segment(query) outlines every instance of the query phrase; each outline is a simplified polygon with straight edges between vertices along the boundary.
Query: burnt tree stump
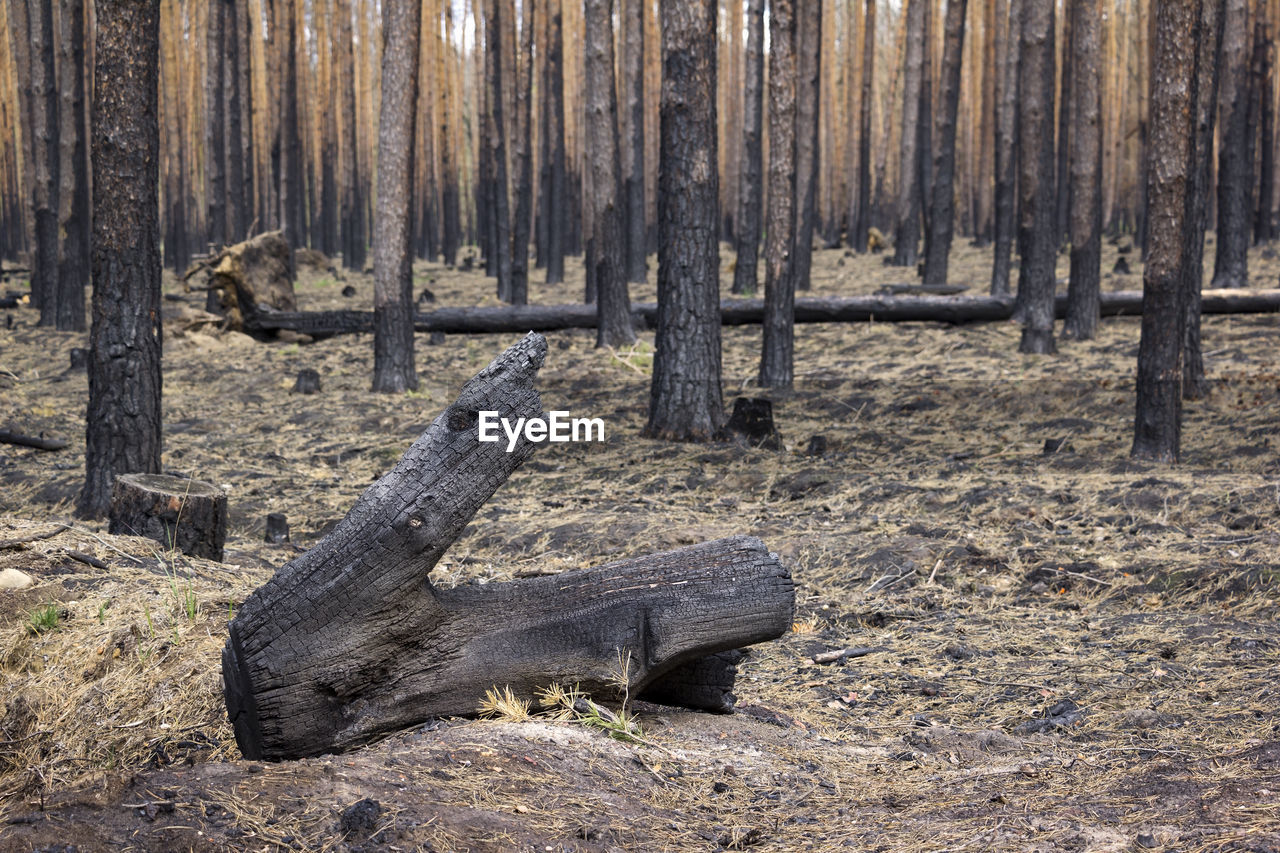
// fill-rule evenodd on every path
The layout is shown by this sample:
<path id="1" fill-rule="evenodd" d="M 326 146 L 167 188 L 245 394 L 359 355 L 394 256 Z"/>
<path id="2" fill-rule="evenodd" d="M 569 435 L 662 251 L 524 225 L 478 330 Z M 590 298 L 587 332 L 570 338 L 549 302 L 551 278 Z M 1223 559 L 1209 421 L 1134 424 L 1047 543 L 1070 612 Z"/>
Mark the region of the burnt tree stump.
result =
<path id="1" fill-rule="evenodd" d="M 718 710 L 732 707 L 733 656 L 699 664 L 700 659 L 780 636 L 791 626 L 795 591 L 789 573 L 758 539 L 738 536 L 587 569 L 501 583 L 446 589 L 429 584 L 427 575 L 477 511 L 537 446 L 522 438 L 510 454 L 504 444 L 478 441 L 478 411 L 495 411 L 507 418 L 542 416 L 541 398 L 533 383 L 548 350 L 542 335 L 530 334 L 474 377 L 388 474 L 370 486 L 327 538 L 283 567 L 238 608 L 223 655 L 224 695 L 238 744 L 245 758 L 278 760 L 349 749 L 438 715 L 473 715 L 487 689 L 503 685 L 526 697 L 553 683 L 575 685 L 598 696 L 620 696 L 619 659 L 628 661 L 626 687 L 631 694 Z"/>
<path id="2" fill-rule="evenodd" d="M 113 534 L 145 536 L 160 543 L 168 550 L 180 550 L 185 554 L 219 561 L 223 559 L 227 514 L 226 494 L 215 485 L 202 481 L 158 474 L 127 474 L 117 476 L 114 482 L 109 511 L 109 532 Z"/>

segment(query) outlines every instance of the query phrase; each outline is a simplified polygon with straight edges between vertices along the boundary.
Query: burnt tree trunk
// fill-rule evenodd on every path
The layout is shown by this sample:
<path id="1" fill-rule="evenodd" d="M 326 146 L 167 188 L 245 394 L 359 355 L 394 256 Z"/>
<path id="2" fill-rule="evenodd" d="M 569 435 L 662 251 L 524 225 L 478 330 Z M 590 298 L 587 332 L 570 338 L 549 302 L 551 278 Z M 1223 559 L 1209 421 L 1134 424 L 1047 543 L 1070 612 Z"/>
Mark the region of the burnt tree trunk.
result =
<path id="1" fill-rule="evenodd" d="M 1019 124 L 1021 225 L 1023 234 L 1019 242 L 1025 246 L 1020 268 L 1016 315 L 1023 325 L 1020 353 L 1054 353 L 1053 312 L 1057 247 L 1054 163 L 1054 34 L 1055 0 L 1023 0 L 1019 81 L 1019 100 L 1021 119 Z"/>
<path id="2" fill-rule="evenodd" d="M 547 88 L 544 108 L 547 112 L 548 141 L 547 145 L 548 163 L 541 215 L 545 218 L 547 231 L 546 282 L 550 286 L 564 281 L 564 258 L 566 251 L 566 220 L 565 211 L 567 203 L 563 61 L 563 32 L 562 15 L 559 0 L 553 0 L 550 16 L 550 33 L 547 63 Z"/>
<path id="3" fill-rule="evenodd" d="M 1208 392 L 1201 342 L 1202 286 L 1205 230 L 1207 226 L 1211 160 L 1217 102 L 1218 70 L 1221 63 L 1223 0 L 1202 0 L 1197 18 L 1195 73 L 1192 94 L 1192 133 L 1183 245 L 1186 256 L 1182 269 L 1182 323 L 1184 328 L 1183 399 L 1199 399 Z"/>
<path id="4" fill-rule="evenodd" d="M 940 86 L 940 107 L 938 124 L 938 147 L 934 156 L 935 168 L 930 225 L 930 238 L 927 242 L 924 278 L 924 284 L 945 284 L 947 280 L 949 254 L 953 237 L 955 216 L 954 203 L 955 194 L 956 126 L 959 101 L 967 0 L 948 0 L 944 29 L 944 47 Z"/>
<path id="5" fill-rule="evenodd" d="M 510 303 L 512 267 L 505 105 L 503 62 L 503 39 L 507 34 L 503 16 L 509 12 L 510 0 L 488 0 L 488 17 L 485 27 L 486 104 L 489 108 L 490 135 L 486 141 L 489 151 L 491 205 L 489 209 L 491 239 L 489 248 L 493 274 L 497 280 L 497 295 L 500 300 Z"/>
<path id="6" fill-rule="evenodd" d="M 769 132 L 768 203 L 765 254 L 765 319 L 763 325 L 763 341 L 758 379 L 762 387 L 791 387 L 793 376 L 795 278 L 792 273 L 794 247 L 796 182 L 795 137 L 797 130 L 797 64 L 794 47 L 797 25 L 793 0 L 775 0 L 770 7 L 769 90 Z"/>
<path id="7" fill-rule="evenodd" d="M 54 0 L 41 0 L 30 5 L 33 140 L 35 241 L 32 254 L 31 291 L 32 305 L 40 310 L 39 324 L 44 326 L 56 325 L 59 230 L 59 130 L 58 89 L 55 71 Z"/>
<path id="8" fill-rule="evenodd" d="M 245 196 L 246 172 L 243 143 L 244 129 L 242 124 L 243 112 L 242 98 L 249 96 L 240 90 L 241 76 L 241 51 L 250 49 L 248 44 L 241 45 L 240 38 L 238 7 L 244 5 L 233 0 L 218 0 L 215 4 L 223 7 L 222 26 L 224 57 L 221 61 L 223 77 L 225 119 L 220 124 L 225 133 L 223 144 L 226 165 L 223 171 L 226 189 L 225 202 L 226 220 L 225 243 L 235 243 L 245 238 L 248 225 L 248 201 Z M 326 157 L 324 162 L 327 168 L 331 161 Z"/>
<path id="9" fill-rule="evenodd" d="M 1275 107 L 1273 93 L 1274 84 L 1272 74 L 1275 41 L 1267 15 L 1267 5 L 1261 5 L 1255 31 L 1255 61 L 1256 69 L 1254 73 L 1259 132 L 1257 144 L 1259 153 L 1257 206 L 1254 218 L 1254 243 L 1262 243 L 1274 239 L 1273 198 L 1275 175 Z"/>
<path id="10" fill-rule="evenodd" d="M 341 94 L 342 134 L 341 150 L 342 161 L 340 166 L 342 190 L 341 231 L 343 266 L 362 272 L 366 258 L 365 202 L 362 196 L 358 152 L 355 89 L 355 64 L 350 0 L 336 0 L 335 7 L 337 42 L 335 46 L 337 51 Z M 448 234 L 446 221 L 446 262 L 451 262 L 447 256 Z M 448 189 L 448 172 L 445 172 L 446 193 Z M 442 166 L 447 167 L 449 162 L 442 159 Z M 447 133 L 447 127 L 442 127 L 442 134 Z"/>
<path id="11" fill-rule="evenodd" d="M 793 290 L 810 290 L 813 234 L 815 230 L 818 188 L 819 110 L 821 72 L 820 56 L 822 0 L 802 0 L 795 6 L 796 22 L 793 50 L 796 60 L 795 198 L 795 214 L 796 220 L 790 268 Z M 796 50 L 797 45 L 806 45 L 808 49 Z"/>
<path id="12" fill-rule="evenodd" d="M 109 513 L 108 531 L 112 534 L 140 536 L 156 540 L 167 550 L 217 561 L 223 560 L 227 518 L 227 499 L 224 491 L 212 483 L 160 474 L 123 474 L 115 478 Z"/>
<path id="13" fill-rule="evenodd" d="M 60 80 L 61 96 L 59 221 L 62 239 L 54 297 L 56 329 L 64 331 L 83 331 L 85 327 L 85 288 L 90 276 L 90 210 L 87 153 L 87 133 L 85 99 L 85 12 L 83 0 L 60 0 L 62 27 Z"/>
<path id="14" fill-rule="evenodd" d="M 1010 280 L 1012 255 L 1017 227 L 1017 150 L 1018 102 L 1017 93 L 1020 21 L 1022 0 L 992 0 L 1000 3 L 1002 14 L 998 15 L 997 52 L 1000 58 L 1000 71 L 997 80 L 997 105 L 995 159 L 994 220 L 994 257 L 990 290 L 993 295 L 1005 295 L 1011 292 Z"/>
<path id="15" fill-rule="evenodd" d="M 511 280 L 510 303 L 514 305 L 526 305 L 528 290 L 529 250 L 532 220 L 533 184 L 532 177 L 532 129 L 534 4 L 526 1 L 522 6 L 523 18 L 520 33 L 520 48 L 517 66 L 518 80 L 516 84 L 515 100 L 516 118 L 513 156 L 516 199 L 511 231 Z"/>
<path id="16" fill-rule="evenodd" d="M 1063 7 L 1061 62 L 1058 90 L 1058 110 L 1056 147 L 1056 180 L 1054 198 L 1056 208 L 1054 229 L 1056 246 L 1060 246 L 1068 236 L 1069 224 L 1069 205 L 1073 187 L 1069 176 L 1070 160 L 1070 141 L 1073 134 L 1075 122 L 1073 93 L 1075 50 L 1073 41 L 1076 24 L 1074 13 L 1075 5 L 1069 0 L 1064 0 Z"/>
<path id="17" fill-rule="evenodd" d="M 17 115 L 14 119 L 21 129 L 21 145 L 19 153 L 22 163 L 20 184 L 25 190 L 20 205 L 23 227 L 21 242 L 27 249 L 34 250 L 34 222 L 35 186 L 33 126 L 34 126 L 32 81 L 31 36 L 29 8 L 28 0 L 7 0 L 8 21 L 11 52 L 17 89 Z"/>
<path id="18" fill-rule="evenodd" d="M 644 0 L 622 0 L 621 18 L 622 36 L 622 119 L 623 136 L 621 156 L 625 221 L 626 281 L 634 283 L 645 283 L 647 275 L 644 161 L 645 144 L 644 121 L 644 29 L 643 22 Z"/>
<path id="19" fill-rule="evenodd" d="M 386 39 L 382 64 L 382 97 L 379 121 L 377 209 L 374 247 L 375 289 L 374 392 L 399 393 L 418 387 L 414 363 L 412 272 L 412 211 L 411 207 L 421 8 L 420 0 L 387 0 Z"/>
<path id="20" fill-rule="evenodd" d="M 1247 287 L 1248 269 L 1247 251 L 1250 243 L 1249 211 L 1252 204 L 1253 160 L 1253 136 L 1249 131 L 1248 117 L 1250 96 L 1248 33 L 1248 0 L 1227 0 L 1223 27 L 1223 66 L 1219 94 L 1220 132 L 1217 197 L 1216 251 L 1212 284 L 1214 288 Z"/>
<path id="21" fill-rule="evenodd" d="M 926 4 L 933 0 L 907 0 L 906 23 L 906 48 L 904 52 L 902 124 L 899 177 L 899 193 L 892 265 L 913 267 L 917 264 L 922 199 L 921 170 L 917 167 L 920 156 L 920 122 L 928 120 L 920 111 L 925 61 L 924 44 Z"/>
<path id="22" fill-rule="evenodd" d="M 224 38 L 226 0 L 212 0 L 207 7 L 208 21 L 206 33 L 205 96 L 205 157 L 207 225 L 208 240 L 215 249 L 220 249 L 229 242 L 226 227 L 226 153 L 225 149 L 226 89 L 224 85 L 224 68 L 226 57 Z M 291 246 L 296 237 L 290 234 Z"/>
<path id="23" fill-rule="evenodd" d="M 437 80 L 441 88 L 440 97 L 440 113 L 441 229 L 441 253 L 443 263 L 449 266 L 456 266 L 458 249 L 461 241 L 459 179 L 454 142 L 454 124 L 459 121 L 453 110 L 452 77 L 453 73 L 452 42 L 454 32 L 451 2 L 444 2 L 444 32 L 446 37 L 438 47 L 436 53 L 438 68 Z"/>
<path id="24" fill-rule="evenodd" d="M 716 667 L 715 691 L 699 697 L 696 660 L 781 635 L 791 623 L 795 592 L 787 571 L 758 539 L 735 537 L 591 569 L 513 582 L 447 590 L 431 586 L 426 576 L 476 512 L 537 446 L 523 439 L 510 454 L 502 444 L 478 441 L 477 411 L 497 411 L 507 418 L 542 416 L 541 399 L 532 382 L 546 355 L 545 339 L 532 333 L 478 374 L 391 470 L 365 492 L 338 527 L 319 545 L 285 566 L 238 609 L 222 659 L 227 710 L 244 756 L 277 760 L 348 749 L 434 716 L 474 713 L 486 690 L 504 685 L 523 697 L 552 684 L 575 684 L 594 694 L 619 695 L 618 672 L 624 669 L 629 693 L 697 702 L 723 710 L 728 693 L 724 667 Z"/>
<path id="25" fill-rule="evenodd" d="M 619 167 L 620 162 L 613 46 L 613 0 L 585 0 L 585 64 L 586 154 L 592 190 L 590 195 L 592 232 L 586 253 L 586 264 L 595 284 L 598 314 L 597 347 L 609 347 L 634 342 L 635 336 L 631 320 L 626 271 L 626 238 L 620 194 Z"/>
<path id="26" fill-rule="evenodd" d="M 866 0 L 863 35 L 860 109 L 858 139 L 858 163 L 856 204 L 853 213 L 849 216 L 850 240 L 852 248 L 859 253 L 867 252 L 869 232 L 871 225 L 871 135 L 876 16 L 876 0 Z"/>
<path id="27" fill-rule="evenodd" d="M 660 103 L 658 195 L 658 291 L 657 326 L 646 436 L 668 440 L 709 442 L 725 422 L 722 396 L 719 295 L 718 197 L 716 99 L 716 0 L 662 0 L 661 11 L 663 69 Z"/>
<path id="28" fill-rule="evenodd" d="M 1131 456 L 1174 464 L 1179 457 L 1181 420 L 1185 318 L 1183 277 L 1186 254 L 1184 244 L 1193 135 L 1192 108 L 1196 53 L 1197 10 L 1202 0 L 1166 0 L 1157 6 L 1151 97 L 1151 134 L 1147 176 L 1150 223 L 1149 252 L 1144 274 L 1143 315 L 1137 365 L 1135 435 Z"/>
<path id="29" fill-rule="evenodd" d="M 161 441 L 161 265 L 158 225 L 159 122 L 158 118 L 159 0 L 97 0 L 92 137 L 93 210 L 92 235 L 93 319 L 90 339 L 89 398 L 86 421 L 86 482 L 76 508 L 81 517 L 102 517 L 107 513 L 115 474 L 159 472 Z"/>
<path id="30" fill-rule="evenodd" d="M 279 195 L 281 208 L 280 221 L 287 241 L 294 251 L 305 244 L 305 189 L 303 185 L 303 156 L 298 113 L 297 33 L 295 5 L 296 0 L 274 0 L 281 5 L 278 10 L 284 25 L 280 30 L 282 64 L 279 97 L 280 150 Z"/>
<path id="31" fill-rule="evenodd" d="M 763 130 L 764 0 L 747 0 L 746 21 L 748 31 L 746 44 L 742 158 L 740 173 L 739 208 L 735 218 L 736 256 L 732 292 L 736 294 L 754 294 L 757 287 L 757 275 L 761 228 L 761 211 L 763 207 Z"/>
<path id="32" fill-rule="evenodd" d="M 1095 336 L 1099 315 L 1101 232 L 1101 174 L 1102 156 L 1100 63 L 1101 59 L 1101 10 L 1099 0 L 1071 0 L 1072 33 L 1070 43 L 1073 54 L 1071 65 L 1072 79 L 1070 89 L 1074 102 L 1071 108 L 1074 125 L 1069 135 L 1071 196 L 1070 203 L 1070 268 L 1068 298 L 1068 314 L 1063 332 L 1064 336 L 1078 340 L 1089 340 Z"/>

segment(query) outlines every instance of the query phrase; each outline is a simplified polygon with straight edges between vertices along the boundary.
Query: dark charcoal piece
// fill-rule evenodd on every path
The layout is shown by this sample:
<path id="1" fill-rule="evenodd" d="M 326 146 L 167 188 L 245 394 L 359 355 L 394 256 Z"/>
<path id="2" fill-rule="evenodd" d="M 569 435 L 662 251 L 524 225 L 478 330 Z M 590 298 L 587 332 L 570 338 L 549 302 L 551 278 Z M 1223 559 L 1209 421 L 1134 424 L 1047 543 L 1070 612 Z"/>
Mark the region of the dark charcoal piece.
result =
<path id="1" fill-rule="evenodd" d="M 346 835 L 369 836 L 377 826 L 378 820 L 382 813 L 382 808 L 379 802 L 368 797 L 353 804 L 343 811 L 339 822 L 341 831 Z"/>
<path id="2" fill-rule="evenodd" d="M 1045 438 L 1042 454 L 1046 456 L 1054 455 L 1060 453 L 1067 453 L 1073 451 L 1073 447 L 1068 443 L 1068 438 Z"/>
<path id="3" fill-rule="evenodd" d="M 781 439 L 773 421 L 771 400 L 763 398 L 746 398 L 740 397 L 735 400 L 733 413 L 725 427 L 726 433 L 743 437 L 750 446 L 774 450 L 782 449 Z"/>
<path id="4" fill-rule="evenodd" d="M 318 393 L 321 389 L 321 382 L 319 373 L 313 369 L 307 368 L 299 371 L 293 390 L 295 393 L 308 394 L 313 394 Z"/>
<path id="5" fill-rule="evenodd" d="M 87 369 L 89 354 L 89 350 L 77 347 L 70 350 L 70 370 L 83 370 Z"/>
<path id="6" fill-rule="evenodd" d="M 418 300 L 419 304 L 427 304 L 436 302 L 436 297 L 430 289 L 424 288 L 418 296 Z"/>
<path id="7" fill-rule="evenodd" d="M 1126 257 L 1122 256 L 1117 259 L 1117 260 L 1113 268 L 1113 273 L 1118 274 L 1127 275 L 1131 275 L 1131 269 Z"/>
<path id="8" fill-rule="evenodd" d="M 290 541 L 289 525 L 286 516 L 282 513 L 269 513 L 266 517 L 266 523 L 265 542 L 277 544 L 285 543 Z"/>
<path id="9" fill-rule="evenodd" d="M 357 292 L 356 289 L 353 285 L 347 285 L 342 289 L 341 294 L 343 297 L 350 298 L 355 296 Z"/>
<path id="10" fill-rule="evenodd" d="M 815 435 L 811 437 L 805 452 L 807 456 L 822 456 L 828 451 L 828 439 L 823 435 Z"/>
<path id="11" fill-rule="evenodd" d="M 197 480 L 184 479 L 161 474 L 129 474 L 116 476 L 109 511 L 109 532 L 113 534 L 144 536 L 158 541 L 167 549 L 181 550 L 184 554 L 222 561 L 226 528 L 227 505 L 225 493 L 215 485 Z"/>

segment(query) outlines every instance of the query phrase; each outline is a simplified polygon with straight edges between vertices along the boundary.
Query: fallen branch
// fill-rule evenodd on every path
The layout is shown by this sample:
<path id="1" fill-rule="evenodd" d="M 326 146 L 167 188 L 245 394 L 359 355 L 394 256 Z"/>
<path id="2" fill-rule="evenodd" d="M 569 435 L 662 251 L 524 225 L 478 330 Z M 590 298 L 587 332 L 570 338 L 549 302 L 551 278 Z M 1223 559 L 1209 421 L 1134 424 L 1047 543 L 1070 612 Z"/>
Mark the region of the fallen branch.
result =
<path id="1" fill-rule="evenodd" d="M 66 448 L 69 444 L 66 440 L 46 438 L 43 435 L 36 437 L 5 431 L 0 431 L 0 443 L 24 446 L 47 451 L 54 451 Z"/>
<path id="2" fill-rule="evenodd" d="M 976 296 L 863 296 L 796 299 L 795 322 L 933 322 L 960 323 L 1009 320 L 1012 316 L 1014 304 L 1012 297 Z M 596 306 L 587 304 L 441 308 L 415 316 L 416 332 L 469 333 L 513 333 L 596 327 Z M 373 332 L 373 312 L 345 311 L 311 312 L 259 311 L 245 318 L 245 331 L 264 333 L 285 329 L 316 338 L 344 334 Z M 1204 290 L 1202 314 L 1274 313 L 1280 311 L 1280 290 Z M 762 299 L 728 299 L 721 302 L 722 325 L 759 325 L 765 312 Z M 1122 291 L 1101 294 L 1101 316 L 1140 316 L 1142 308 L 1141 291 Z M 636 325 L 656 326 L 657 303 L 632 303 L 632 316 Z M 1058 319 L 1066 316 L 1066 296 L 1058 296 L 1055 306 Z"/>
<path id="3" fill-rule="evenodd" d="M 863 657 L 871 654 L 889 650 L 884 647 L 851 647 L 839 650 L 815 654 L 811 658 L 815 664 L 829 664 L 841 662 L 845 660 Z"/>
<path id="4" fill-rule="evenodd" d="M 427 575 L 480 507 L 538 445 L 523 439 L 508 453 L 503 444 L 478 441 L 478 411 L 496 411 L 507 419 L 541 416 L 541 398 L 532 383 L 546 355 L 546 339 L 532 333 L 475 376 L 390 472 L 368 488 L 345 518 L 321 543 L 282 568 L 238 608 L 223 655 L 224 694 L 239 746 L 246 758 L 285 759 L 347 749 L 436 716 L 473 714 L 489 687 L 506 686 L 524 698 L 556 682 L 599 696 L 649 696 L 719 711 L 732 704 L 733 658 L 717 654 L 780 636 L 791 624 L 795 592 L 788 572 L 758 539 L 739 536 L 581 570 L 503 583 L 440 590 L 427 581 Z M 620 678 L 616 661 L 625 653 L 632 664 Z"/>
<path id="5" fill-rule="evenodd" d="M 65 524 L 61 524 L 51 530 L 12 539 L 0 541 L 0 550 L 5 550 L 33 542 L 51 538 L 66 530 L 70 529 L 70 525 Z"/>

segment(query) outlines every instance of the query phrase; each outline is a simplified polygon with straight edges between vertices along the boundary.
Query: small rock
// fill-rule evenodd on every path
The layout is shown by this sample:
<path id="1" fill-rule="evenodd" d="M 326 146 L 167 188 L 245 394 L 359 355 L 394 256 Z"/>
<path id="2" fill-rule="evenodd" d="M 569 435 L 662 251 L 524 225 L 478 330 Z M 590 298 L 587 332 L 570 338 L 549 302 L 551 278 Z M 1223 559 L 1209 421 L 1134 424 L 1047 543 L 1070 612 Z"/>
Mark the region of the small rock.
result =
<path id="1" fill-rule="evenodd" d="M 1049 456 L 1061 453 L 1066 453 L 1073 452 L 1073 447 L 1069 444 L 1068 439 L 1064 438 L 1046 438 L 1043 447 L 1042 455 Z"/>
<path id="2" fill-rule="evenodd" d="M 342 289 L 341 294 L 343 297 L 350 298 L 355 296 L 357 292 L 356 289 L 353 285 L 347 285 Z"/>
<path id="3" fill-rule="evenodd" d="M 31 576 L 19 570 L 10 568 L 0 571 L 0 589 L 13 590 L 24 589 L 34 585 L 35 581 Z"/>

